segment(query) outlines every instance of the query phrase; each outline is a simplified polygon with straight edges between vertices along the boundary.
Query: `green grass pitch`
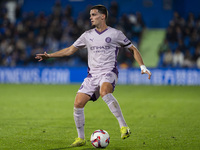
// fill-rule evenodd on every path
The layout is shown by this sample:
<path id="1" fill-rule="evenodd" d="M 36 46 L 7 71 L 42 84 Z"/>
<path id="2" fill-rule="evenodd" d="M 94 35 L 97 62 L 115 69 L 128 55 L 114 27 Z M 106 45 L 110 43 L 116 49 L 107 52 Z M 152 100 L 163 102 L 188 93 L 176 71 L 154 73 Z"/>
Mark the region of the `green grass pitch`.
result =
<path id="1" fill-rule="evenodd" d="M 120 139 L 119 125 L 117 121 L 101 98 L 95 102 L 89 102 L 85 108 L 85 134 L 87 142 L 86 146 L 71 149 L 89 150 L 94 149 L 89 141 L 91 133 L 97 129 L 105 129 L 110 135 L 110 145 L 105 149 L 114 150 L 177 150 L 200 150 L 200 144 L 200 86 L 145 86 L 123 85 L 117 85 L 114 95 L 118 100 L 127 123 L 131 129 L 132 133 L 130 137 L 124 140 Z M 73 106 L 75 94 L 80 85 L 26 85 L 0 84 L 0 150 L 58 150 L 69 149 L 69 146 L 77 136 L 77 134 L 73 118 Z"/>

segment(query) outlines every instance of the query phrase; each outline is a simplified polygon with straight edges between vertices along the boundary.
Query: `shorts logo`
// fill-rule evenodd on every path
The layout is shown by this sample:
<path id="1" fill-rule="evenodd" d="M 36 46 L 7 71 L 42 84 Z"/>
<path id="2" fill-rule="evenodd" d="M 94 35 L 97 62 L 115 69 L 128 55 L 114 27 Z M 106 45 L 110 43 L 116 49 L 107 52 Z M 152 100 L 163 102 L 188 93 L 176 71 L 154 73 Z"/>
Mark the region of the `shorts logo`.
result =
<path id="1" fill-rule="evenodd" d="M 108 43 L 112 42 L 111 41 L 111 38 L 109 37 L 108 37 L 104 40 Z"/>
<path id="2" fill-rule="evenodd" d="M 107 77 L 112 77 L 112 74 L 111 73 L 107 73 L 106 76 Z"/>

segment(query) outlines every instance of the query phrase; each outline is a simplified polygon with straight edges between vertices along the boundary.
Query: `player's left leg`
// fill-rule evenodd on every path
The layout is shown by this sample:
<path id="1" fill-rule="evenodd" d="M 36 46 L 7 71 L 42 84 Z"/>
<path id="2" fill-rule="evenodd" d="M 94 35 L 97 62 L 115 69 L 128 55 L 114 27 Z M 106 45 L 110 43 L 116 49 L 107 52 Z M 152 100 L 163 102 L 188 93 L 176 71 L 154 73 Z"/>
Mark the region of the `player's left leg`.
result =
<path id="1" fill-rule="evenodd" d="M 121 109 L 118 102 L 114 96 L 113 96 L 112 92 L 114 90 L 112 90 L 113 88 L 111 84 L 107 82 L 105 82 L 101 85 L 100 92 L 101 96 L 104 101 L 105 101 L 108 106 L 110 110 L 117 119 L 119 123 L 120 127 L 120 128 L 124 126 L 128 126 L 127 125 L 123 116 L 122 113 Z"/>
<path id="2" fill-rule="evenodd" d="M 121 138 L 124 139 L 130 136 L 130 132 L 131 133 L 129 128 L 126 123 L 124 118 L 120 107 L 118 102 L 114 96 L 112 95 L 113 89 L 113 85 L 111 83 L 107 82 L 103 82 L 101 85 L 100 92 L 100 94 L 102 98 L 106 103 L 108 106 L 110 110 L 117 119 L 119 123 L 120 126 Z"/>

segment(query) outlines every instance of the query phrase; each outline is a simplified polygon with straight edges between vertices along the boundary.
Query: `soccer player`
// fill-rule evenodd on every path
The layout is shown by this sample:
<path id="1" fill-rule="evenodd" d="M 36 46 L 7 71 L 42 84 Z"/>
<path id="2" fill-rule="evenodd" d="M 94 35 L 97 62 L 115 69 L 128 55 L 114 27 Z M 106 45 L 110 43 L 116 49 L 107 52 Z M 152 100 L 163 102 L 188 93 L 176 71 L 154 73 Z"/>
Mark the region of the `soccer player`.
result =
<path id="1" fill-rule="evenodd" d="M 91 23 L 95 28 L 89 30 L 84 32 L 71 46 L 63 49 L 54 53 L 48 54 L 45 51 L 44 54 L 36 54 L 35 58 L 39 61 L 50 58 L 55 57 L 62 57 L 71 55 L 76 52 L 80 48 L 87 47 L 88 53 L 88 73 L 76 95 L 74 105 L 74 119 L 78 134 L 78 138 L 71 144 L 72 147 L 76 147 L 85 145 L 86 143 L 84 131 L 85 118 L 84 115 L 84 107 L 89 100 L 96 101 L 100 95 L 108 106 L 110 110 L 119 122 L 120 130 L 121 134 L 121 138 L 124 139 L 130 136 L 130 130 L 126 123 L 119 105 L 116 99 L 112 94 L 114 90 L 118 78 L 117 59 L 118 52 L 120 47 L 128 48 L 134 56 L 134 57 L 140 66 L 142 74 L 148 74 L 148 78 L 151 79 L 151 72 L 146 68 L 144 64 L 141 56 L 138 50 L 131 42 L 121 31 L 108 26 L 107 27 L 106 20 L 108 16 L 108 12 L 105 6 L 101 5 L 97 5 L 90 8 L 90 17 Z"/>

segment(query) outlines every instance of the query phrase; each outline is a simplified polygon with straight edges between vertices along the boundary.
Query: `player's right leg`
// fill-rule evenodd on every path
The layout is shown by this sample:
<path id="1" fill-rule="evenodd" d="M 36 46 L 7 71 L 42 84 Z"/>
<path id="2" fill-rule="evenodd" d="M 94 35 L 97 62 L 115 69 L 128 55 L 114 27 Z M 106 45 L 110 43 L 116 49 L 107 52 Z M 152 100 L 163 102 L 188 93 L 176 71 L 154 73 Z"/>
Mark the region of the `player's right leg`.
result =
<path id="1" fill-rule="evenodd" d="M 77 93 L 75 100 L 74 107 L 74 118 L 78 134 L 78 138 L 76 138 L 74 142 L 70 145 L 73 147 L 77 147 L 85 145 L 86 143 L 84 131 L 85 118 L 84 115 L 84 107 L 86 103 L 90 100 L 90 96 L 86 95 L 88 94 L 82 93 Z"/>

